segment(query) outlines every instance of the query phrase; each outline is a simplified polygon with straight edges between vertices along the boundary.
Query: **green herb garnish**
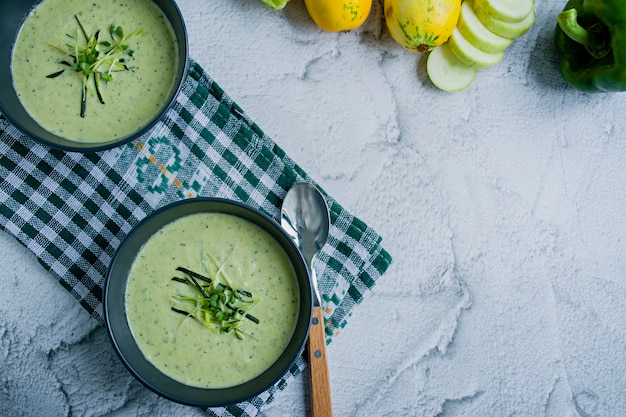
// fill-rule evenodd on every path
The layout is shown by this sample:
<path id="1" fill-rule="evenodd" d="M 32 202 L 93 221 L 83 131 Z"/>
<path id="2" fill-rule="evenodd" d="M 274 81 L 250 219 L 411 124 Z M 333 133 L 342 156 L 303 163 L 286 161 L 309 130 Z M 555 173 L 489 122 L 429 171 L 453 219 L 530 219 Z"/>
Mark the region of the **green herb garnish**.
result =
<path id="1" fill-rule="evenodd" d="M 66 40 L 61 40 L 60 45 L 49 45 L 64 55 L 64 59 L 58 62 L 62 65 L 67 66 L 82 77 L 80 115 L 84 119 L 86 110 L 87 95 L 93 92 L 91 85 L 92 79 L 95 91 L 100 103 L 105 104 L 100 84 L 102 80 L 106 83 L 113 81 L 113 73 L 133 70 L 128 65 L 135 51 L 129 47 L 128 41 L 132 38 L 141 34 L 143 30 L 139 29 L 126 36 L 121 26 L 111 25 L 108 32 L 110 40 L 100 40 L 100 30 L 96 31 L 94 35 L 89 35 L 78 16 L 73 15 L 79 27 L 74 35 L 66 34 Z M 49 74 L 46 78 L 55 78 L 61 75 L 66 69 Z"/>
<path id="2" fill-rule="evenodd" d="M 182 283 L 193 289 L 194 295 L 176 294 L 171 297 L 172 310 L 178 313 L 190 316 L 216 334 L 233 332 L 238 339 L 242 339 L 245 335 L 255 337 L 238 326 L 244 318 L 249 320 L 258 325 L 259 320 L 247 312 L 259 301 L 254 299 L 251 293 L 245 290 L 235 289 L 231 286 L 223 284 L 183 267 L 178 267 L 177 270 L 184 273 L 185 277 L 172 277 L 173 281 Z"/>

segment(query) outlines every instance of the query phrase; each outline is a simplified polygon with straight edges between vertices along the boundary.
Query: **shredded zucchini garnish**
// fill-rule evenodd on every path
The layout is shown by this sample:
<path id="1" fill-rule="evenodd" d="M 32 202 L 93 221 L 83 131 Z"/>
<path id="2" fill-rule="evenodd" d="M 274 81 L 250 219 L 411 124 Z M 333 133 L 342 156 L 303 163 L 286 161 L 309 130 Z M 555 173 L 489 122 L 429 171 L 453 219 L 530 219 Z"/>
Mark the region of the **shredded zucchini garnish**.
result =
<path id="1" fill-rule="evenodd" d="M 192 317 L 215 334 L 232 332 L 239 340 L 246 336 L 255 337 L 250 333 L 244 330 L 239 326 L 244 318 L 258 325 L 260 320 L 248 313 L 258 301 L 250 292 L 240 289 L 235 289 L 231 286 L 220 283 L 215 280 L 183 267 L 178 267 L 177 270 L 183 273 L 184 277 L 173 277 L 172 280 L 184 284 L 193 289 L 193 295 L 188 295 L 177 293 L 171 297 L 172 311 Z"/>
<path id="2" fill-rule="evenodd" d="M 100 40 L 100 29 L 90 36 L 76 14 L 74 17 L 79 27 L 74 34 L 66 34 L 66 37 L 61 39 L 58 45 L 49 45 L 63 55 L 63 59 L 59 63 L 70 68 L 82 77 L 80 116 L 85 117 L 87 97 L 88 93 L 92 91 L 91 79 L 95 88 L 96 94 L 101 104 L 105 103 L 100 84 L 102 80 L 106 83 L 113 81 L 113 73 L 133 70 L 128 64 L 135 51 L 129 47 L 128 41 L 132 38 L 141 34 L 143 30 L 139 29 L 129 34 L 125 34 L 122 26 L 110 25 L 108 32 L 110 40 Z M 61 75 L 65 70 L 63 69 L 47 75 L 47 78 L 55 78 Z"/>

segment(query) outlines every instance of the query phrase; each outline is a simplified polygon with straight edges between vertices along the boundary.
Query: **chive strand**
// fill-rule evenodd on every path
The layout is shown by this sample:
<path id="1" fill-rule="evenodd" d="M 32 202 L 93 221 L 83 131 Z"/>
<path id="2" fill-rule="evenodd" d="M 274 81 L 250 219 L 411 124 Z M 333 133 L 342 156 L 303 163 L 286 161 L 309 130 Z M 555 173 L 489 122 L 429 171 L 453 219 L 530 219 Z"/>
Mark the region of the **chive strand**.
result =
<path id="1" fill-rule="evenodd" d="M 184 267 L 179 266 L 175 269 L 186 274 L 190 276 L 192 276 L 205 282 L 210 283 L 212 282 L 212 279 L 190 270 Z"/>
<path id="2" fill-rule="evenodd" d="M 89 42 L 89 36 L 81 21 L 80 20 L 77 15 L 74 15 L 75 19 L 77 22 L 84 36 L 86 41 Z"/>
<path id="3" fill-rule="evenodd" d="M 101 92 L 100 83 L 100 76 L 99 78 L 97 74 L 94 75 L 94 80 L 96 91 L 97 97 L 101 104 L 105 104 L 105 102 Z"/>
<path id="4" fill-rule="evenodd" d="M 174 307 L 171 307 L 171 310 L 175 312 L 186 316 L 191 316 L 189 315 L 191 314 L 186 311 L 178 309 Z"/>
<path id="5" fill-rule="evenodd" d="M 194 285 L 206 299 L 210 297 L 203 287 L 201 287 L 193 276 L 189 276 Z"/>
<path id="6" fill-rule="evenodd" d="M 238 288 L 236 292 L 247 297 L 252 297 L 252 294 L 250 292 L 243 290 L 239 289 Z"/>
<path id="7" fill-rule="evenodd" d="M 259 324 L 259 320 L 255 317 L 248 313 L 246 313 L 245 316 L 248 319 L 253 322 L 257 324 Z"/>
<path id="8" fill-rule="evenodd" d="M 47 75 L 46 78 L 55 78 L 63 73 L 66 70 L 60 70 L 60 71 Z"/>
<path id="9" fill-rule="evenodd" d="M 80 113 L 80 117 L 84 119 L 86 111 L 87 89 L 87 83 L 86 85 L 87 78 L 85 78 L 82 87 L 81 102 Z"/>

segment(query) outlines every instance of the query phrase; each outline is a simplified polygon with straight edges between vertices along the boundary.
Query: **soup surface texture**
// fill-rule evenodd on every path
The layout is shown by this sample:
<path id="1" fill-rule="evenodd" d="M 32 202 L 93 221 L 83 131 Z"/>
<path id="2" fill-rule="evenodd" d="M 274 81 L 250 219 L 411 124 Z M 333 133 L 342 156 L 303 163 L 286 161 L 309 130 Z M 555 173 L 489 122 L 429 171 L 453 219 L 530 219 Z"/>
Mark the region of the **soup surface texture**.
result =
<path id="1" fill-rule="evenodd" d="M 299 292 L 294 268 L 285 251 L 269 233 L 251 222 L 240 217 L 222 213 L 198 213 L 184 216 L 161 228 L 142 246 L 131 267 L 126 288 L 126 302 L 127 318 L 134 337 L 143 355 L 165 374 L 184 384 L 205 388 L 219 388 L 233 386 L 249 381 L 269 368 L 278 358 L 293 336 L 299 309 Z M 194 289 L 170 278 L 184 275 L 175 269 L 180 266 L 204 275 L 227 285 L 250 292 L 259 301 L 249 312 L 259 320 L 258 324 L 244 318 L 239 326 L 248 333 L 240 339 L 233 332 L 215 334 L 191 317 L 172 311 L 171 297 L 175 294 L 192 294 Z"/>
<path id="2" fill-rule="evenodd" d="M 148 124 L 162 108 L 173 90 L 178 63 L 178 52 L 173 29 L 161 10 L 150 0 L 100 0 L 96 1 L 70 0 L 44 0 L 33 9 L 25 20 L 14 45 L 11 66 L 14 87 L 25 109 L 45 129 L 69 140 L 86 143 L 101 143 L 128 136 Z M 110 25 L 121 26 L 126 35 L 142 28 L 142 33 L 129 39 L 127 43 L 134 53 L 127 66 L 132 70 L 112 73 L 113 80 L 109 82 L 101 81 L 100 86 L 105 104 L 101 104 L 96 95 L 92 76 L 89 82 L 84 117 L 81 117 L 81 104 L 83 75 L 59 61 L 73 61 L 54 47 L 66 44 L 74 46 L 77 41 L 86 46 L 86 40 L 74 15 L 76 15 L 90 37 L 100 30 L 99 40 L 110 41 L 109 31 Z M 61 70 L 65 70 L 55 78 L 46 77 Z"/>

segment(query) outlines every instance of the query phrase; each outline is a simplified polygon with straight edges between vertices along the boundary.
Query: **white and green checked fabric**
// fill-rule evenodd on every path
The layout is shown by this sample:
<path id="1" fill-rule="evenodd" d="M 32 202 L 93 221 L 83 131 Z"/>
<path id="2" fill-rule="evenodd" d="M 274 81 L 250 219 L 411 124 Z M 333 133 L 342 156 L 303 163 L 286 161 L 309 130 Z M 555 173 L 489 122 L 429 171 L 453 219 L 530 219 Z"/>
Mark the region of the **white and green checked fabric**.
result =
<path id="1" fill-rule="evenodd" d="M 278 220 L 282 200 L 287 190 L 298 181 L 314 181 L 286 155 L 225 93 L 196 62 L 191 61 L 187 78 L 174 106 L 157 126 L 139 140 L 112 150 L 89 154 L 58 151 L 39 145 L 19 131 L 0 114 L 0 226 L 32 251 L 44 267 L 98 320 L 103 324 L 102 290 L 107 269 L 116 249 L 132 227 L 154 210 L 168 203 L 197 196 L 210 196 L 234 199 L 258 208 Z M 345 210 L 327 194 L 332 224 L 328 241 L 318 258 L 320 286 L 324 301 L 328 344 L 339 329 L 343 328 L 355 305 L 359 304 L 390 265 L 391 258 L 381 245 L 381 239 L 377 233 Z M 305 368 L 305 361 L 301 357 L 284 378 L 269 390 L 251 401 L 222 409 L 209 409 L 208 414 L 218 416 L 256 416 L 261 407 L 272 400 L 274 393 Z"/>

